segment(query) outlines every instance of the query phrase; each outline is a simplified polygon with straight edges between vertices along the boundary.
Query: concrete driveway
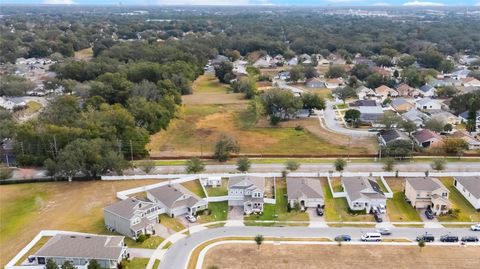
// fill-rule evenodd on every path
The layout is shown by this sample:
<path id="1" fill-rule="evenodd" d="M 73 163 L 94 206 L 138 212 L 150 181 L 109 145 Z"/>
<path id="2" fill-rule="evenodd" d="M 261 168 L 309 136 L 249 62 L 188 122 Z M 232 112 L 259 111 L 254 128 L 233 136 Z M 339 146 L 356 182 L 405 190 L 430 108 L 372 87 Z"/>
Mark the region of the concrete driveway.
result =
<path id="1" fill-rule="evenodd" d="M 306 211 L 306 212 L 309 216 L 309 218 L 310 222 L 309 227 L 317 227 L 319 228 L 324 227 L 328 227 L 328 226 L 325 222 L 324 216 L 318 216 L 315 208 L 308 208 Z"/>
<path id="2" fill-rule="evenodd" d="M 428 228 L 443 228 L 443 226 L 439 223 L 437 218 L 435 217 L 432 219 L 431 220 L 426 217 L 425 213 L 426 209 L 419 209 L 417 210 L 425 226 L 423 227 Z"/>
<path id="3" fill-rule="evenodd" d="M 243 207 L 239 206 L 231 206 L 230 208 L 229 206 L 228 216 L 228 220 L 242 220 L 243 222 L 244 214 Z"/>

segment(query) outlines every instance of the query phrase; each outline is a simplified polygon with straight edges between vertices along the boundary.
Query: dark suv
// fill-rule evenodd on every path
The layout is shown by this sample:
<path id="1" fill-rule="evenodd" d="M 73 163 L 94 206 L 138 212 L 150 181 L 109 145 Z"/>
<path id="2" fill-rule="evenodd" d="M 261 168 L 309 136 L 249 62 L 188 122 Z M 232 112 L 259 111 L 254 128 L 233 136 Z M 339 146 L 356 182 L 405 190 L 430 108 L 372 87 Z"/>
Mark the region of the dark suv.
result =
<path id="1" fill-rule="evenodd" d="M 435 241 L 435 237 L 433 235 L 429 234 L 425 233 L 427 234 L 417 236 L 416 241 L 420 241 L 423 240 L 425 242 L 431 242 Z"/>
<path id="2" fill-rule="evenodd" d="M 464 242 L 479 242 L 479 241 L 478 237 L 474 236 L 465 236 L 461 238 L 461 241 Z"/>
<path id="3" fill-rule="evenodd" d="M 379 223 L 383 222 L 383 220 L 380 215 L 380 214 L 377 213 L 375 214 L 374 215 L 375 220 Z"/>
<path id="4" fill-rule="evenodd" d="M 425 212 L 425 217 L 426 215 L 427 219 L 431 220 L 434 219 L 434 215 L 433 211 L 430 210 L 432 209 L 427 209 Z"/>
<path id="5" fill-rule="evenodd" d="M 440 241 L 443 242 L 458 242 L 459 240 L 458 236 L 450 235 L 444 235 L 440 237 Z"/>

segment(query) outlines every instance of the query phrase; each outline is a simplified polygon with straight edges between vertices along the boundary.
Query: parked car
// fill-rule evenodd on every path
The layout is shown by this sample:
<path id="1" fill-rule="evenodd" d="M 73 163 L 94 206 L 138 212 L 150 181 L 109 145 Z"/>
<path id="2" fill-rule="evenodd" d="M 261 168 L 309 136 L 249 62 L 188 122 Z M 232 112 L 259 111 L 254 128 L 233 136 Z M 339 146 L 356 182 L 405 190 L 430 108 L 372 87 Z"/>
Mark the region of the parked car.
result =
<path id="1" fill-rule="evenodd" d="M 392 233 L 390 229 L 388 228 L 380 228 L 376 230 L 378 231 L 377 232 L 381 234 L 382 235 L 391 235 Z"/>
<path id="2" fill-rule="evenodd" d="M 461 238 L 461 241 L 464 242 L 479 242 L 479 241 L 478 237 L 474 236 L 465 236 Z"/>
<path id="3" fill-rule="evenodd" d="M 316 211 L 317 215 L 319 216 L 323 216 L 324 214 L 324 213 L 323 209 L 319 206 L 317 206 Z"/>
<path id="4" fill-rule="evenodd" d="M 188 214 L 184 217 L 191 223 L 195 223 L 197 219 L 196 218 L 196 217 L 192 215 L 188 215 Z"/>
<path id="5" fill-rule="evenodd" d="M 426 215 L 427 219 L 431 220 L 434 219 L 434 214 L 431 210 L 427 209 L 425 212 L 425 217 Z"/>
<path id="6" fill-rule="evenodd" d="M 480 231 L 480 223 L 478 224 L 472 225 L 471 228 L 472 231 Z"/>
<path id="7" fill-rule="evenodd" d="M 435 237 L 433 235 L 426 233 L 425 234 L 417 236 L 416 239 L 416 241 L 419 241 L 423 240 L 425 242 L 431 242 L 435 241 Z"/>
<path id="8" fill-rule="evenodd" d="M 380 215 L 381 214 L 374 214 L 374 216 L 375 220 L 379 223 L 383 222 L 383 220 Z"/>
<path id="9" fill-rule="evenodd" d="M 385 205 L 379 205 L 378 208 L 379 212 L 383 214 L 387 213 L 386 212 L 386 208 Z"/>
<path id="10" fill-rule="evenodd" d="M 368 242 L 378 242 L 382 240 L 382 235 L 379 233 L 366 233 L 361 236 L 361 241 Z"/>
<path id="11" fill-rule="evenodd" d="M 450 235 L 446 234 L 448 235 L 443 235 L 440 237 L 440 241 L 443 242 L 458 242 L 459 240 L 458 236 Z"/>
<path id="12" fill-rule="evenodd" d="M 347 235 L 339 235 L 335 237 L 335 241 L 351 241 L 351 236 Z"/>

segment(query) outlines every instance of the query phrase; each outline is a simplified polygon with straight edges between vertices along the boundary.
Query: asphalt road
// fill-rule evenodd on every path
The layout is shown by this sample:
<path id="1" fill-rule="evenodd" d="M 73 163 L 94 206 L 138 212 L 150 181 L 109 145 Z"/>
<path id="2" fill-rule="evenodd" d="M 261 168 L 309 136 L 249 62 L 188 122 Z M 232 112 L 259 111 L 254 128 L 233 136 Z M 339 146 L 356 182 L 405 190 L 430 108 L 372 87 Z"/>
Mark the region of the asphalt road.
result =
<path id="1" fill-rule="evenodd" d="M 335 118 L 335 112 L 333 108 L 334 104 L 334 102 L 328 101 L 326 103 L 326 107 L 324 111 L 316 111 L 316 115 L 317 114 L 319 118 L 324 118 L 325 122 L 325 127 L 330 130 L 337 133 L 354 137 L 366 137 L 373 136 L 377 133 L 372 132 L 368 132 L 368 130 L 358 130 L 345 128 L 339 124 L 339 123 Z"/>
<path id="2" fill-rule="evenodd" d="M 188 237 L 178 241 L 170 247 L 163 257 L 159 269 L 167 269 L 176 268 L 181 269 L 185 268 L 190 252 L 198 245 L 206 241 L 220 237 L 245 236 L 252 237 L 260 234 L 266 237 L 303 238 L 333 238 L 338 235 L 347 234 L 351 236 L 353 241 L 359 241 L 360 236 L 365 233 L 375 231 L 375 228 L 319 228 L 297 227 L 220 227 L 222 228 L 209 229 L 195 233 Z M 414 228 L 393 228 L 391 236 L 384 236 L 384 238 L 392 237 L 393 238 L 405 238 L 414 240 L 417 236 L 426 232 L 433 234 L 438 242 L 440 235 L 450 233 L 460 237 L 468 235 L 475 235 L 479 236 L 480 232 L 473 232 L 466 228 L 442 228 L 436 229 Z"/>

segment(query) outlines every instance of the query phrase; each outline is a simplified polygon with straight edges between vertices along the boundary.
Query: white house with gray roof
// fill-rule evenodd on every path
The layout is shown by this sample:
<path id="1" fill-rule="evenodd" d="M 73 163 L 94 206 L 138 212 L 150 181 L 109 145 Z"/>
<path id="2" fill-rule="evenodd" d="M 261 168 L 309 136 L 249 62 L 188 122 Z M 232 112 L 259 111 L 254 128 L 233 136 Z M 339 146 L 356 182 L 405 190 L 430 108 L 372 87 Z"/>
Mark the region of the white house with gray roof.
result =
<path id="1" fill-rule="evenodd" d="M 86 235 L 75 235 L 57 234 L 46 242 L 39 250 L 29 257 L 31 262 L 27 265 L 46 265 L 47 260 L 51 259 L 61 266 L 66 261 L 70 261 L 78 268 L 86 268 L 91 260 L 95 260 L 100 264 L 101 268 L 118 268 L 123 258 L 127 258 L 126 249 L 124 242 L 124 236 Z"/>
<path id="2" fill-rule="evenodd" d="M 287 194 L 288 202 L 292 208 L 298 203 L 302 209 L 309 208 L 324 207 L 324 200 L 322 188 L 319 178 L 295 178 L 289 177 L 286 179 L 287 187 Z"/>
<path id="3" fill-rule="evenodd" d="M 367 213 L 371 211 L 372 207 L 377 207 L 382 206 L 386 207 L 387 198 L 374 178 L 364 177 L 344 177 L 341 179 L 343 188 L 346 194 L 346 198 L 350 209 L 354 211 L 366 210 Z"/>
<path id="4" fill-rule="evenodd" d="M 263 177 L 244 175 L 239 176 L 234 176 L 229 178 L 228 185 L 228 206 L 242 206 L 245 214 L 259 213 L 263 211 L 264 200 L 265 186 L 265 178 Z"/>
<path id="5" fill-rule="evenodd" d="M 148 200 L 158 204 L 165 209 L 165 213 L 172 217 L 178 216 L 186 214 L 195 215 L 198 211 L 206 209 L 208 207 L 208 203 L 206 200 L 202 199 L 188 190 L 180 184 L 167 185 L 152 189 L 147 191 L 147 196 Z"/>
<path id="6" fill-rule="evenodd" d="M 480 210 L 480 176 L 473 176 L 469 177 L 454 177 L 454 185 L 457 190 L 465 197 L 476 210 Z"/>
<path id="7" fill-rule="evenodd" d="M 133 197 L 115 203 L 104 208 L 104 222 L 107 229 L 117 232 L 131 238 L 136 238 L 142 234 L 154 234 L 154 224 L 158 222 L 158 215 L 165 212 L 165 209 L 159 204 L 141 200 Z"/>

